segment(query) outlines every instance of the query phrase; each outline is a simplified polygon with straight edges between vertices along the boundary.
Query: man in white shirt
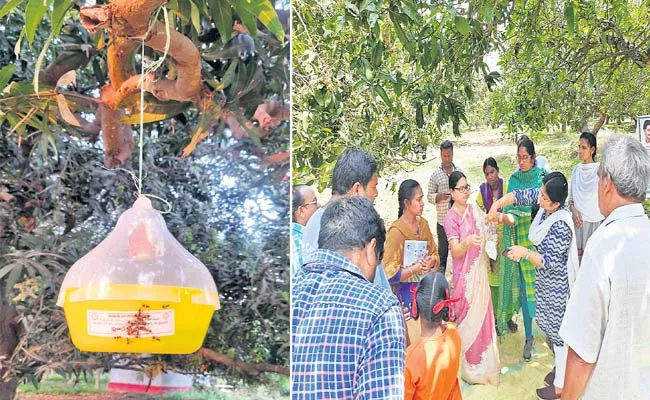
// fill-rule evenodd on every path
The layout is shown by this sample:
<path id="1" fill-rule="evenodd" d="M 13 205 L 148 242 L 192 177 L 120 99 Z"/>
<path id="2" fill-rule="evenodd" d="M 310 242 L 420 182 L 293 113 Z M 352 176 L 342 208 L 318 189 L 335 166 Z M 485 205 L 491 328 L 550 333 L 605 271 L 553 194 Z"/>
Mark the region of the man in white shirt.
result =
<path id="1" fill-rule="evenodd" d="M 562 399 L 647 399 L 650 393 L 650 222 L 641 204 L 650 180 L 650 157 L 639 141 L 627 136 L 615 136 L 605 145 L 599 170 L 598 197 L 600 211 L 606 218 L 592 236 L 587 244 L 575 284 L 572 288 L 561 328 L 559 333 L 569 347 Z"/>

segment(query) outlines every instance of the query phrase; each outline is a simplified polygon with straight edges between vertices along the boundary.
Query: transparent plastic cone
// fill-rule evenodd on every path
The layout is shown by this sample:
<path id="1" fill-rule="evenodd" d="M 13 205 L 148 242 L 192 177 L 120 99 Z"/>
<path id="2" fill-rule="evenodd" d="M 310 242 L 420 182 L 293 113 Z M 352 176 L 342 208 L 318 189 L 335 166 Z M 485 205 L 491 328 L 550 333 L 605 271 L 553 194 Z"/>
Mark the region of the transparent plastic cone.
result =
<path id="1" fill-rule="evenodd" d="M 163 217 L 153 208 L 149 199 L 141 196 L 131 208 L 121 215 L 113 231 L 96 247 L 75 263 L 67 273 L 58 296 L 57 305 L 63 307 L 73 343 L 82 351 L 181 354 L 187 354 L 196 351 L 202 344 L 214 311 L 220 307 L 216 285 L 207 268 L 184 248 L 168 231 Z"/>

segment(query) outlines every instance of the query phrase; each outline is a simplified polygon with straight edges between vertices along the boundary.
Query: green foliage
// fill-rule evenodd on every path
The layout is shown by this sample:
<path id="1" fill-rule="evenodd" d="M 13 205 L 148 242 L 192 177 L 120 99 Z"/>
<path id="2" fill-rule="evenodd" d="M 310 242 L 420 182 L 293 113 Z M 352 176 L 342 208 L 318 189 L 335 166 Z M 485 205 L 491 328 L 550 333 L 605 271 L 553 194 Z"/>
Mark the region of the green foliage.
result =
<path id="1" fill-rule="evenodd" d="M 650 33 L 644 23 L 650 19 L 649 2 L 628 2 L 620 0 L 582 2 L 533 0 L 524 2 L 480 0 L 461 3 L 365 0 L 341 2 L 315 2 L 311 0 L 298 0 L 293 3 L 295 26 L 293 53 L 294 66 L 293 127 L 295 180 L 325 187 L 334 161 L 342 149 L 349 146 L 361 147 L 373 153 L 380 162 L 386 163 L 419 153 L 437 141 L 442 133 L 451 131 L 458 136 L 461 125 L 476 126 L 476 121 L 483 121 L 494 127 L 504 126 L 506 135 L 514 136 L 523 132 L 545 132 L 565 126 L 575 131 L 594 123 L 603 114 L 618 120 L 645 114 L 650 107 L 650 89 L 647 83 L 650 78 Z M 484 59 L 490 53 L 499 56 L 498 71 L 490 71 Z"/>
<path id="2" fill-rule="evenodd" d="M 182 137 L 166 134 L 172 128 L 160 123 L 154 127 L 162 135 L 145 143 L 145 192 L 157 194 L 173 203 L 172 213 L 165 215 L 170 231 L 211 270 L 220 294 L 222 309 L 215 313 L 204 346 L 248 362 L 287 363 L 289 349 L 288 258 L 285 250 L 288 244 L 288 182 L 278 184 L 275 170 L 262 167 L 259 157 L 252 155 L 250 145 L 224 151 L 232 145 L 210 140 L 198 150 L 198 157 L 181 161 L 168 151 L 183 146 Z M 62 310 L 54 305 L 65 270 L 106 236 L 113 227 L 119 214 L 132 204 L 135 198 L 131 177 L 125 173 L 103 169 L 101 150 L 65 136 L 55 138 L 56 152 L 44 157 L 37 154 L 35 141 L 24 139 L 20 148 L 3 132 L 0 139 L 0 188 L 14 195 L 14 202 L 0 202 L 0 264 L 6 268 L 2 279 L 4 296 L 14 299 L 16 308 L 29 332 L 12 365 L 14 375 L 31 380 L 53 371 L 65 375 L 84 368 L 85 363 L 91 361 L 109 367 L 114 361 L 110 355 L 80 353 L 73 348 L 67 332 Z M 166 356 L 162 359 L 169 365 L 188 372 L 197 372 L 206 368 L 193 356 Z M 23 282 L 33 276 L 42 277 L 34 296 L 19 296 L 24 289 L 9 284 L 8 276 L 15 282 Z"/>
<path id="3" fill-rule="evenodd" d="M 650 18 L 650 9 L 646 2 L 604 1 L 582 2 L 549 2 L 538 0 L 526 2 L 521 8 L 515 7 L 508 21 L 508 29 L 501 39 L 503 51 L 500 58 L 504 78 L 503 83 L 491 97 L 493 105 L 492 126 L 505 125 L 507 133 L 512 135 L 526 131 L 540 131 L 566 124 L 573 130 L 579 130 L 588 125 L 590 129 L 601 113 L 618 120 L 647 113 L 650 106 L 650 93 L 647 82 L 650 77 L 650 52 L 646 46 L 650 36 L 644 22 Z"/>
<path id="4" fill-rule="evenodd" d="M 96 92 L 107 83 L 105 36 L 90 34 L 80 26 L 76 0 L 53 0 L 38 23 L 25 13 L 26 6 L 37 7 L 37 3 L 13 1 L 1 8 L 3 33 L 0 37 L 0 116 L 0 188 L 16 198 L 10 202 L 0 201 L 0 297 L 12 299 L 26 334 L 10 366 L 10 375 L 34 382 L 53 372 L 68 377 L 87 369 L 112 366 L 115 361 L 110 354 L 79 353 L 70 342 L 62 310 L 54 305 L 65 271 L 109 233 L 119 215 L 135 201 L 132 177 L 118 170 L 105 170 L 101 146 L 88 133 L 61 120 L 57 98 L 62 96 L 72 113 L 91 119 L 96 110 Z M 289 128 L 282 125 L 267 137 L 234 138 L 223 124 L 207 124 L 188 103 L 161 103 L 146 95 L 145 113 L 163 115 L 166 120 L 145 124 L 145 192 L 165 198 L 173 204 L 172 212 L 165 217 L 171 233 L 209 267 L 220 291 L 222 308 L 215 315 L 203 346 L 250 363 L 261 362 L 283 365 L 288 363 L 289 308 L 288 293 L 288 195 L 287 166 L 263 163 L 267 156 L 289 150 Z M 289 80 L 288 71 L 289 44 L 277 40 L 277 14 L 268 8 L 269 1 L 258 1 L 250 15 L 275 30 L 271 33 L 262 30 L 252 41 L 254 52 L 223 59 L 204 59 L 202 74 L 212 86 L 214 101 L 242 121 L 248 121 L 263 100 L 283 100 Z M 191 37 L 200 49 L 210 52 L 230 49 L 234 41 L 219 36 L 233 31 L 223 27 L 237 17 L 230 2 L 173 0 L 167 4 L 171 10 L 188 10 L 187 14 L 170 13 L 177 29 Z M 41 85 L 36 93 L 31 83 L 38 69 L 38 50 L 44 66 L 83 55 L 87 59 L 76 71 L 76 87 L 58 88 Z M 193 356 L 161 357 L 168 366 L 192 373 L 219 368 Z M 181 161 L 178 157 L 191 138 L 185 135 L 197 125 L 208 130 L 206 139 L 190 158 Z M 27 24 L 35 27 L 31 46 L 20 47 Z M 138 167 L 136 152 L 124 167 L 132 171 Z M 140 104 L 125 102 L 124 107 L 134 116 Z M 220 7 L 226 7 L 217 24 L 211 19 Z M 124 355 L 131 367 L 144 361 Z M 153 203 L 161 210 L 165 205 Z M 235 376 L 241 372 L 229 370 Z"/>
<path id="5" fill-rule="evenodd" d="M 491 36 L 505 16 L 506 8 L 488 1 L 471 2 L 481 6 L 461 10 L 448 3 L 418 3 L 408 0 L 398 2 L 368 1 L 339 3 L 320 3 L 307 0 L 293 1 L 295 26 L 293 53 L 294 66 L 293 127 L 294 168 L 298 181 L 318 184 L 321 189 L 325 186 L 335 159 L 345 147 L 361 147 L 373 153 L 380 162 L 402 159 L 414 153 L 419 157 L 448 130 L 459 135 L 461 123 L 467 123 L 466 104 L 475 95 L 475 88 L 469 83 L 474 76 L 487 82 L 490 89 L 499 76 L 488 68 L 482 57 L 493 48 Z"/>
<path id="6" fill-rule="evenodd" d="M 8 17 L 0 22 L 5 28 L 6 35 L 0 35 L 0 66 L 17 65 L 12 75 L 5 69 L 0 76 L 1 84 L 9 74 L 8 82 L 22 83 L 26 79 L 32 80 L 34 98 L 19 111 L 15 105 L 20 103 L 26 89 L 21 85 L 19 97 L 12 98 L 12 93 L 1 95 L 6 101 L 0 101 L 0 122 L 6 121 L 21 135 L 26 134 L 24 126 L 32 126 L 40 132 L 47 132 L 50 124 L 63 126 L 66 130 L 81 136 L 88 133 L 71 125 L 64 119 L 57 105 L 52 106 L 53 95 L 60 93 L 68 97 L 66 102 L 73 113 L 84 112 L 96 113 L 97 107 L 90 94 L 107 83 L 105 31 L 90 35 L 79 25 L 78 2 L 72 0 L 28 0 L 27 2 L 11 1 L 0 10 L 0 15 Z M 241 122 L 249 122 L 259 104 L 268 99 L 283 100 L 289 82 L 288 69 L 289 46 L 284 41 L 284 31 L 270 0 L 172 0 L 166 6 L 172 13 L 172 27 L 187 34 L 206 55 L 227 51 L 233 47 L 232 26 L 236 17 L 243 21 L 254 39 L 249 37 L 252 48 L 246 53 L 235 51 L 235 56 L 221 59 L 206 57 L 203 66 L 207 82 L 215 91 L 212 96 L 215 105 L 227 110 Z M 57 63 L 64 64 L 80 57 L 85 58 L 77 72 L 78 80 L 77 85 L 84 88 L 84 93 L 67 93 L 64 89 L 58 88 L 43 98 L 42 93 L 51 89 L 38 82 L 42 69 Z M 158 117 L 147 120 L 167 119 L 189 109 L 191 103 L 160 102 L 148 94 L 144 111 Z M 198 127 L 193 130 L 202 134 L 222 133 L 226 125 L 215 123 L 220 114 L 208 113 L 211 117 L 204 127 Z M 140 102 L 122 103 L 128 115 L 136 115 Z M 254 130 L 248 129 L 247 133 L 257 145 L 261 145 Z M 257 36 L 258 21 L 270 30 Z M 24 37 L 28 39 L 29 48 L 20 47 Z M 32 49 L 40 49 L 38 56 L 34 61 Z M 172 66 L 164 71 L 172 75 L 176 68 Z M 128 123 L 135 123 L 134 118 L 128 118 Z M 163 19 L 162 13 L 158 13 L 158 18 Z M 48 121 L 42 117 L 45 112 Z M 35 107 L 36 112 L 29 113 Z"/>

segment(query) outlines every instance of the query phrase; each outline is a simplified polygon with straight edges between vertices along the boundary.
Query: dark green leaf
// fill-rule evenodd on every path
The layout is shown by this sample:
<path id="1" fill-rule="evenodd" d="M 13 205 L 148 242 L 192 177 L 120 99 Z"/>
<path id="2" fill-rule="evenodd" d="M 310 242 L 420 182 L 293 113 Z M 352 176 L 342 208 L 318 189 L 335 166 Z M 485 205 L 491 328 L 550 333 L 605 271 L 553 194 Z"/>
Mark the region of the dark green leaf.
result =
<path id="1" fill-rule="evenodd" d="M 483 4 L 482 11 L 483 15 L 486 22 L 491 23 L 493 18 L 493 6 L 490 2 L 486 2 Z"/>
<path id="2" fill-rule="evenodd" d="M 406 31 L 402 27 L 400 19 L 398 15 L 392 12 L 391 11 L 390 16 L 393 26 L 393 27 L 397 36 L 399 40 L 403 46 L 413 57 L 417 57 L 417 50 L 415 44 L 407 35 Z"/>
<path id="3" fill-rule="evenodd" d="M 363 12 L 368 6 L 372 0 L 363 0 L 358 8 L 358 12 Z"/>
<path id="4" fill-rule="evenodd" d="M 422 128 L 424 125 L 423 109 L 422 104 L 418 102 L 416 106 L 416 124 L 418 128 Z"/>
<path id="5" fill-rule="evenodd" d="M 382 99 L 389 108 L 393 108 L 393 105 L 390 99 L 382 86 L 374 86 L 374 90 Z"/>
<path id="6" fill-rule="evenodd" d="M 377 41 L 374 46 L 372 56 L 372 66 L 376 68 L 380 67 L 382 62 L 383 53 L 384 47 L 382 42 L 381 41 Z"/>
<path id="7" fill-rule="evenodd" d="M 402 9 L 406 15 L 415 22 L 419 22 L 421 18 L 417 11 L 417 9 L 413 1 L 414 0 L 402 0 L 403 5 Z"/>
<path id="8" fill-rule="evenodd" d="M 234 80 L 236 75 L 236 71 L 238 63 L 238 60 L 233 60 L 226 71 L 222 78 L 222 82 L 225 89 L 226 88 L 232 84 Z"/>
<path id="9" fill-rule="evenodd" d="M 574 34 L 576 26 L 575 21 L 575 9 L 573 3 L 570 1 L 568 1 L 565 6 L 564 14 L 567 21 L 567 28 L 570 34 Z"/>
<path id="10" fill-rule="evenodd" d="M 230 3 L 225 0 L 209 0 L 210 13 L 215 24 L 221 36 L 222 42 L 225 44 L 230 39 L 232 31 L 232 12 Z"/>
<path id="11" fill-rule="evenodd" d="M 177 0 L 178 2 L 178 8 L 179 14 L 184 24 L 190 21 L 191 14 L 191 10 L 190 1 L 188 0 Z"/>
<path id="12" fill-rule="evenodd" d="M 280 41 L 283 41 L 284 33 L 282 26 L 280 23 L 276 12 L 269 0 L 233 0 L 233 4 L 237 13 L 248 30 L 250 34 L 254 36 L 257 30 L 256 23 L 256 19 L 259 19 L 262 24 L 266 26 Z"/>

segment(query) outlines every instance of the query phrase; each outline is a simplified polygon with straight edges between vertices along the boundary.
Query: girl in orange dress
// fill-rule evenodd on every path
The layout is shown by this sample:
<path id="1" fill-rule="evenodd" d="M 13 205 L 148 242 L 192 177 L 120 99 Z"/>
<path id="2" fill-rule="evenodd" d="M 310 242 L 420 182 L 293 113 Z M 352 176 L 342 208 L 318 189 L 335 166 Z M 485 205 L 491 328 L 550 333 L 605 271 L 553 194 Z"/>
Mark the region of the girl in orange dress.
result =
<path id="1" fill-rule="evenodd" d="M 448 324 L 451 303 L 455 301 L 449 298 L 449 290 L 448 283 L 441 272 L 431 272 L 424 276 L 419 285 L 416 296 L 417 309 L 421 327 L 421 336 L 406 349 L 405 370 L 405 399 L 412 400 L 458 400 L 462 399 L 458 375 L 460 365 L 461 341 L 460 336 L 454 325 Z"/>

